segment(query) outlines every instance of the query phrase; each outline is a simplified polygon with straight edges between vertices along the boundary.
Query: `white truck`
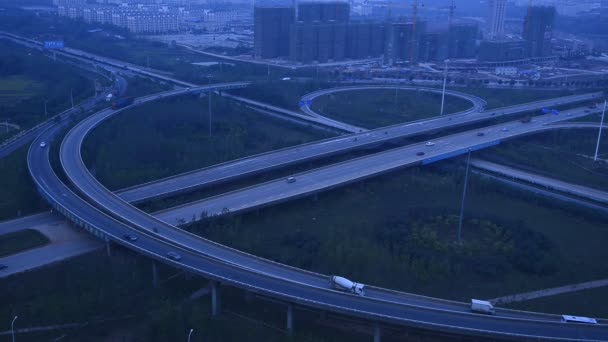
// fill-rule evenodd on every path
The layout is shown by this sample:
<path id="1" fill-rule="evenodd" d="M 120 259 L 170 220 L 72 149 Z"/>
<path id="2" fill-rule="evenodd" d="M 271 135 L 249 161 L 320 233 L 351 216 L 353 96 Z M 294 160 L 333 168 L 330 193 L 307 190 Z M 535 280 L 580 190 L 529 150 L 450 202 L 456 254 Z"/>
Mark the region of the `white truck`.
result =
<path id="1" fill-rule="evenodd" d="M 494 314 L 495 310 L 493 306 L 490 302 L 481 300 L 473 299 L 471 299 L 471 311 L 479 313 L 490 314 Z"/>
<path id="2" fill-rule="evenodd" d="M 329 280 L 331 288 L 338 290 L 352 293 L 357 295 L 364 296 L 365 292 L 365 285 L 359 283 L 353 282 L 343 277 L 337 276 L 330 276 L 330 280 Z"/>
<path id="3" fill-rule="evenodd" d="M 110 95 L 109 93 L 106 97 L 106 101 L 108 102 L 112 101 L 113 96 L 114 95 L 110 93 Z"/>

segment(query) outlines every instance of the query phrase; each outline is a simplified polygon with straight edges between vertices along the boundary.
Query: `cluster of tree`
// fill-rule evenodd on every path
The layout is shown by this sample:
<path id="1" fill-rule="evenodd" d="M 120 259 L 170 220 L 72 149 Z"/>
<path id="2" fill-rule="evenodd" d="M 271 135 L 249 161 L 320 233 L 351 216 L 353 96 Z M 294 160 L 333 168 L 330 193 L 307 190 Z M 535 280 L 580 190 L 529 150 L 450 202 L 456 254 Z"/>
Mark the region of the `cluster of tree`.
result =
<path id="1" fill-rule="evenodd" d="M 73 94 L 75 103 L 93 94 L 93 82 L 85 77 L 76 67 L 60 62 L 55 62 L 37 52 L 30 52 L 14 44 L 6 42 L 0 42 L 0 77 L 20 76 L 19 82 L 27 83 L 24 89 L 15 89 L 14 101 L 3 100 L 0 104 L 0 111 L 2 118 L 18 124 L 25 128 L 32 126 L 45 119 L 44 107 L 46 102 L 47 112 L 50 116 L 66 109 L 70 104 L 70 93 Z M 10 79 L 4 79 L 9 89 L 14 81 Z"/>
<path id="2" fill-rule="evenodd" d="M 555 272 L 556 268 L 555 260 L 552 258 L 553 246 L 548 239 L 541 234 L 525 227 L 519 222 L 504 227 L 487 220 L 469 219 L 465 223 L 467 234 L 460 244 L 455 237 L 458 223 L 458 216 L 449 215 L 447 216 L 437 216 L 430 219 L 405 222 L 398 218 L 389 219 L 375 229 L 375 239 L 388 249 L 391 257 L 407 263 L 411 266 L 416 263 L 421 264 L 425 270 L 433 270 L 451 274 L 465 270 L 492 279 L 499 278 L 511 267 L 528 274 L 545 275 Z"/>
<path id="3" fill-rule="evenodd" d="M 84 159 L 88 166 L 92 168 L 101 182 L 112 189 L 117 189 L 246 156 L 318 139 L 328 135 L 313 131 L 308 131 L 296 125 L 266 117 L 262 121 L 260 115 L 221 97 L 213 96 L 212 103 L 211 137 L 209 134 L 209 123 L 207 98 L 199 99 L 192 95 L 169 99 L 135 108 L 122 115 L 110 120 L 99 127 L 87 138 L 83 152 Z M 147 118 L 141 121 L 142 116 Z"/>

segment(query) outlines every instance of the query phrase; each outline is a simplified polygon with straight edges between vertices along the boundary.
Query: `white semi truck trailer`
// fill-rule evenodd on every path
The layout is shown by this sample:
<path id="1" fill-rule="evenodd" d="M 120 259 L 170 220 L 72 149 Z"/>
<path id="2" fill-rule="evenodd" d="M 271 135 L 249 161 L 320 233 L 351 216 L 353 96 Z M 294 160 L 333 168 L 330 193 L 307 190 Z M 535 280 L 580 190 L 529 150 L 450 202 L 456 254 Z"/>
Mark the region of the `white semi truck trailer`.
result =
<path id="1" fill-rule="evenodd" d="M 357 295 L 364 296 L 365 292 L 365 285 L 359 283 L 353 282 L 343 277 L 337 276 L 330 276 L 330 284 L 331 288 L 345 292 L 349 292 Z"/>

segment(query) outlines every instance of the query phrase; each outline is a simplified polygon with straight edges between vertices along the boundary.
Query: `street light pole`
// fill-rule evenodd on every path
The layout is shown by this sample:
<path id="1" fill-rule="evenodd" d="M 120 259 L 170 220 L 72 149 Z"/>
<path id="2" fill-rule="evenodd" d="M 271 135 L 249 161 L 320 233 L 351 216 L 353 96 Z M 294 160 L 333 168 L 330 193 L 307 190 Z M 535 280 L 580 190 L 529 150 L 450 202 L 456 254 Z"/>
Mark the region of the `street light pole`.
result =
<path id="1" fill-rule="evenodd" d="M 18 316 L 16 315 L 13 319 L 11 323 L 11 329 L 12 341 L 15 342 L 14 325 L 15 320 L 17 320 Z"/>
<path id="2" fill-rule="evenodd" d="M 45 99 L 44 104 L 45 120 L 48 119 L 47 104 L 48 101 L 46 100 Z"/>
<path id="3" fill-rule="evenodd" d="M 461 236 L 463 219 L 464 209 L 464 205 L 467 191 L 468 179 L 469 170 L 470 164 L 471 150 L 469 149 L 468 153 L 466 170 L 465 173 L 465 178 L 463 192 L 461 202 L 460 214 L 458 228 L 458 243 L 461 244 Z"/>
<path id="4" fill-rule="evenodd" d="M 601 121 L 599 129 L 598 136 L 595 153 L 594 160 L 595 161 L 597 161 L 598 152 L 599 148 L 600 141 L 602 130 L 604 120 L 604 116 L 606 109 L 606 101 L 605 99 L 604 106 L 602 113 Z"/>
<path id="5" fill-rule="evenodd" d="M 440 116 L 443 115 L 444 109 L 444 105 L 445 93 L 447 78 L 447 67 L 448 59 L 445 60 L 444 75 L 443 85 L 442 96 L 441 105 Z"/>
<path id="6" fill-rule="evenodd" d="M 195 329 L 190 329 L 188 336 L 188 337 L 187 341 L 190 342 L 191 336 L 194 330 Z"/>
<path id="7" fill-rule="evenodd" d="M 71 88 L 70 91 L 71 107 L 74 108 L 73 92 L 73 88 Z"/>
<path id="8" fill-rule="evenodd" d="M 209 137 L 211 137 L 212 133 L 212 111 L 211 102 L 212 92 L 211 90 L 208 94 L 208 122 L 209 128 L 208 126 L 209 133 Z"/>

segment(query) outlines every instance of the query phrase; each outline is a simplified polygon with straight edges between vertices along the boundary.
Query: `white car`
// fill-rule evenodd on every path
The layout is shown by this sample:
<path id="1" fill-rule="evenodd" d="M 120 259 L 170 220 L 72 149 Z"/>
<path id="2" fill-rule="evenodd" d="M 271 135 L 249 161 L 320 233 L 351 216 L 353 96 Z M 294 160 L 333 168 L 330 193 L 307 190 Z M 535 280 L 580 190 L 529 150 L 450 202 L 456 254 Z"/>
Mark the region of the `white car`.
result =
<path id="1" fill-rule="evenodd" d="M 504 132 L 509 131 L 509 129 L 505 127 L 500 130 Z"/>
<path id="2" fill-rule="evenodd" d="M 436 145 L 435 144 L 435 143 L 431 141 L 429 141 L 425 143 L 425 146 L 429 146 L 428 147 Z"/>
<path id="3" fill-rule="evenodd" d="M 286 180 L 287 183 L 294 183 L 296 180 L 296 178 L 292 176 L 291 177 L 287 177 Z"/>
<path id="4" fill-rule="evenodd" d="M 42 148 L 46 147 L 46 143 L 45 142 L 41 142 L 39 146 Z"/>

